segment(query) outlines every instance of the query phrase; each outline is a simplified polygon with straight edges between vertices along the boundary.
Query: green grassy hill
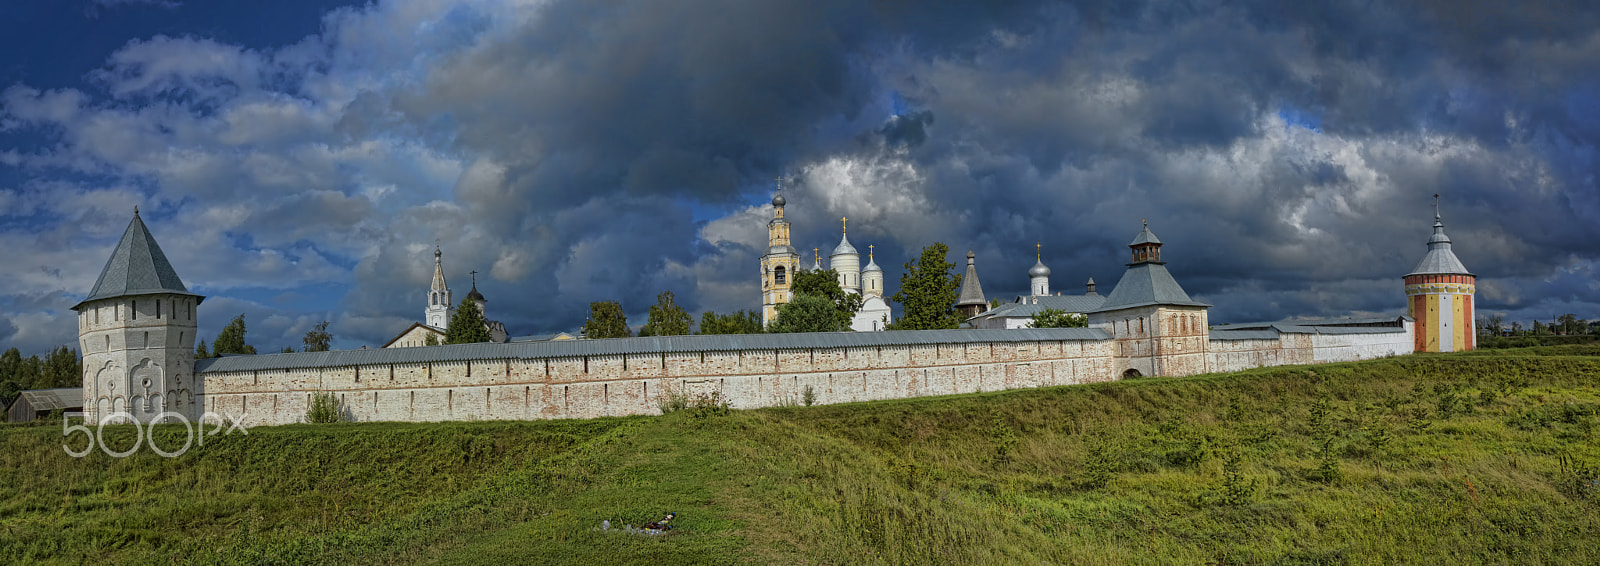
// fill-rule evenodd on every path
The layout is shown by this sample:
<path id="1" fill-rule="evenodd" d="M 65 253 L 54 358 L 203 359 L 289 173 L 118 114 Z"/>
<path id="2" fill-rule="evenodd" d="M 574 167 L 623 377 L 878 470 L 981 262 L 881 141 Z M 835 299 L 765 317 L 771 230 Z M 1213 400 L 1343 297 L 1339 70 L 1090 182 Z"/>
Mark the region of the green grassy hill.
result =
<path id="1" fill-rule="evenodd" d="M 0 427 L 0 562 L 112 563 L 779 564 L 1096 564 L 1595 563 L 1600 557 L 1599 346 L 1561 346 L 1258 370 L 1240 373 L 846 405 L 741 411 L 683 410 L 665 416 L 542 422 L 305 425 L 255 428 L 246 435 L 219 436 L 173 460 L 143 450 L 132 458 L 65 456 L 60 425 Z M 676 532 L 660 539 L 597 530 L 601 521 L 639 524 L 678 511 Z M 164 448 L 183 444 L 182 429 L 159 426 L 155 436 Z M 128 447 L 132 430 L 108 429 L 107 442 Z"/>

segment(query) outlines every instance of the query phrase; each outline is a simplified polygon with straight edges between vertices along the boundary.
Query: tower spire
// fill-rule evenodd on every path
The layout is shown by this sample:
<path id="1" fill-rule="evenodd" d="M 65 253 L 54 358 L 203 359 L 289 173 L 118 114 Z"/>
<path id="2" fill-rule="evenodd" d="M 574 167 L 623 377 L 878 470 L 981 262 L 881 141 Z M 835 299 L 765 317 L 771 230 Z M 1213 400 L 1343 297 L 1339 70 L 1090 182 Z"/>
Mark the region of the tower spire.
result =
<path id="1" fill-rule="evenodd" d="M 842 227 L 842 234 L 847 236 L 847 223 L 848 219 L 845 217 L 841 217 Z"/>
<path id="2" fill-rule="evenodd" d="M 1439 201 L 1440 195 L 1437 193 L 1433 195 L 1435 199 L 1435 216 L 1436 224 L 1442 225 L 1442 218 L 1440 212 L 1440 203 Z"/>

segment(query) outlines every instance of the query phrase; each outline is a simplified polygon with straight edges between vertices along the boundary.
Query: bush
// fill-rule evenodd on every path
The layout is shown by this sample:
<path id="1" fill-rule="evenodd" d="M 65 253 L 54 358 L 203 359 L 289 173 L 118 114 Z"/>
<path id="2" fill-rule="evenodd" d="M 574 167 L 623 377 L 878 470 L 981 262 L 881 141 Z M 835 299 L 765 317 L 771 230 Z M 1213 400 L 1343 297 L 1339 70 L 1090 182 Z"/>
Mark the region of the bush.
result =
<path id="1" fill-rule="evenodd" d="M 332 392 L 317 392 L 313 394 L 306 418 L 309 423 L 334 423 L 346 421 L 342 404 Z"/>

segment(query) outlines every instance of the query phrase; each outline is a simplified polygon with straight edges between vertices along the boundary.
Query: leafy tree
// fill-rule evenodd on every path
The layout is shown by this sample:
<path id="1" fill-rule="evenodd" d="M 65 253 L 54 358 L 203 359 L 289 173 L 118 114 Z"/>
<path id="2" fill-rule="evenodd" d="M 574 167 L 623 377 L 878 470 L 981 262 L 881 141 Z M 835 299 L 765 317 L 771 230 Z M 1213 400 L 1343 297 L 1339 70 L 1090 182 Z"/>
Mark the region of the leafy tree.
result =
<path id="1" fill-rule="evenodd" d="M 1034 314 L 1029 328 L 1078 328 L 1087 327 L 1087 316 L 1080 314 L 1073 314 L 1057 309 L 1047 308 Z"/>
<path id="2" fill-rule="evenodd" d="M 222 330 L 213 342 L 213 352 L 217 357 L 226 354 L 257 354 L 254 347 L 245 343 L 246 326 L 243 314 L 239 314 L 227 327 Z"/>
<path id="3" fill-rule="evenodd" d="M 1496 336 L 1502 335 L 1503 329 L 1503 317 L 1497 314 L 1487 318 L 1487 329 L 1489 334 Z"/>
<path id="4" fill-rule="evenodd" d="M 295 353 L 295 350 L 291 347 L 287 346 L 283 346 L 278 353 Z"/>
<path id="5" fill-rule="evenodd" d="M 918 259 L 904 264 L 906 271 L 901 277 L 900 289 L 891 299 L 905 306 L 903 316 L 886 328 L 892 330 L 950 329 L 958 327 L 962 319 L 954 304 L 957 299 L 962 281 L 962 275 L 950 272 L 955 265 L 945 260 L 949 250 L 945 244 L 936 242 L 923 249 Z"/>
<path id="6" fill-rule="evenodd" d="M 461 302 L 447 329 L 445 344 L 460 344 L 489 342 L 491 338 L 483 313 L 479 309 L 475 301 L 469 298 L 464 298 Z"/>
<path id="7" fill-rule="evenodd" d="M 209 358 L 212 356 L 208 350 L 206 341 L 201 338 L 196 348 L 194 355 L 195 359 L 202 359 Z"/>
<path id="8" fill-rule="evenodd" d="M 1542 323 L 1534 319 L 1532 333 L 1537 336 L 1544 335 L 1549 333 L 1549 329 Z"/>
<path id="9" fill-rule="evenodd" d="M 626 317 L 620 304 L 616 301 L 591 302 L 591 315 L 582 328 L 581 332 L 585 338 L 616 338 L 633 336 L 627 324 Z"/>
<path id="10" fill-rule="evenodd" d="M 1524 330 L 1522 326 L 1519 321 L 1513 321 L 1512 326 L 1512 331 L 1513 335 L 1520 336 L 1524 336 Z"/>
<path id="11" fill-rule="evenodd" d="M 1560 316 L 1557 320 L 1557 323 L 1564 334 L 1569 335 L 1581 334 L 1587 325 L 1586 321 L 1578 319 L 1575 314 L 1569 313 Z"/>
<path id="12" fill-rule="evenodd" d="M 703 313 L 699 328 L 699 334 L 757 334 L 765 331 L 762 324 L 760 313 L 755 311 L 746 311 L 742 310 L 726 315 L 719 315 L 710 311 Z"/>
<path id="13" fill-rule="evenodd" d="M 13 347 L 0 354 L 0 406 L 6 405 L 19 394 L 22 390 L 26 389 L 28 384 L 20 381 L 20 374 L 24 362 L 19 350 Z"/>
<path id="14" fill-rule="evenodd" d="M 777 307 L 778 315 L 767 331 L 775 333 L 808 332 L 831 332 L 849 330 L 848 323 L 838 318 L 835 303 L 825 298 L 809 294 L 797 294 L 793 300 Z"/>
<path id="15" fill-rule="evenodd" d="M 835 315 L 840 321 L 844 329 L 848 330 L 853 317 L 863 306 L 864 298 L 858 294 L 845 292 L 839 284 L 839 276 L 836 270 L 828 269 L 826 270 L 802 270 L 795 273 L 792 288 L 796 296 L 804 294 L 821 297 L 828 300 L 834 305 Z"/>
<path id="16" fill-rule="evenodd" d="M 440 345 L 440 342 L 436 334 L 430 333 L 425 336 L 424 344 L 428 346 Z"/>
<path id="17" fill-rule="evenodd" d="M 303 339 L 305 352 L 324 352 L 330 350 L 331 340 L 331 333 L 327 332 L 329 321 L 323 321 L 307 332 Z"/>
<path id="18" fill-rule="evenodd" d="M 655 336 L 686 335 L 690 333 L 692 321 L 692 317 L 680 306 L 676 305 L 672 291 L 664 291 L 657 296 L 657 304 L 649 308 L 647 321 L 641 329 L 639 336 Z"/>
<path id="19" fill-rule="evenodd" d="M 63 345 L 51 351 L 43 363 L 40 378 L 34 385 L 35 389 L 70 387 L 77 387 L 82 385 L 82 367 L 78 352 L 74 349 Z"/>

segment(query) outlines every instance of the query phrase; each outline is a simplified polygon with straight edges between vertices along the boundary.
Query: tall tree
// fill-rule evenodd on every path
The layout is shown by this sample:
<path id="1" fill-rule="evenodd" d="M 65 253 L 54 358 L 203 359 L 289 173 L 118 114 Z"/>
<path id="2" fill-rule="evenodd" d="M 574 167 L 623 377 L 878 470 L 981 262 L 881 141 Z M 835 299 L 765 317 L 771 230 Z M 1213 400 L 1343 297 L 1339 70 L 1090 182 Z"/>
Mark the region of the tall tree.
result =
<path id="1" fill-rule="evenodd" d="M 806 294 L 820 297 L 829 301 L 834 305 L 835 315 L 845 329 L 849 329 L 850 322 L 863 305 L 864 299 L 860 294 L 845 292 L 839 284 L 839 276 L 836 270 L 828 269 L 826 270 L 802 270 L 795 273 L 792 289 L 796 296 Z"/>
<path id="2" fill-rule="evenodd" d="M 6 405 L 17 396 L 19 392 L 27 388 L 28 384 L 19 381 L 20 374 L 23 363 L 23 359 L 18 349 L 13 346 L 0 355 L 0 406 Z"/>
<path id="3" fill-rule="evenodd" d="M 305 352 L 325 352 L 330 349 L 331 341 L 331 333 L 327 332 L 329 321 L 323 321 L 307 332 L 303 339 Z"/>
<path id="4" fill-rule="evenodd" d="M 492 338 L 487 328 L 487 324 L 482 312 L 478 308 L 476 302 L 470 298 L 463 298 L 454 316 L 451 320 L 446 333 L 445 344 L 459 344 L 489 342 Z"/>
<path id="5" fill-rule="evenodd" d="M 205 340 L 201 339 L 196 348 L 194 355 L 195 359 L 203 359 L 211 357 L 211 354 L 208 350 L 207 344 Z"/>
<path id="6" fill-rule="evenodd" d="M 778 306 L 778 316 L 768 328 L 768 332 L 779 333 L 806 332 L 831 332 L 849 330 L 848 322 L 838 319 L 835 303 L 820 296 L 808 294 L 798 294 L 789 302 Z"/>
<path id="7" fill-rule="evenodd" d="M 936 242 L 923 249 L 918 259 L 904 264 L 906 271 L 901 277 L 900 290 L 891 298 L 904 306 L 903 316 L 885 329 L 894 330 L 951 329 L 958 327 L 962 319 L 954 304 L 957 299 L 963 276 L 950 272 L 955 265 L 945 260 L 949 250 L 945 244 Z"/>
<path id="8" fill-rule="evenodd" d="M 647 321 L 641 329 L 639 336 L 653 336 L 686 335 L 690 333 L 692 321 L 692 317 L 680 306 L 676 305 L 673 293 L 669 291 L 663 291 L 657 298 L 657 304 L 649 308 Z"/>
<path id="9" fill-rule="evenodd" d="M 703 313 L 698 334 L 756 334 L 764 332 L 760 312 L 742 310 L 726 315 L 719 315 L 710 311 Z"/>
<path id="10" fill-rule="evenodd" d="M 616 301 L 591 302 L 591 315 L 582 328 L 583 337 L 592 339 L 626 337 L 633 336 L 628 326 L 625 314 L 620 304 Z"/>
<path id="11" fill-rule="evenodd" d="M 1073 314 L 1057 309 L 1046 308 L 1032 315 L 1032 320 L 1029 324 L 1029 328 L 1078 328 L 1087 327 L 1087 316 L 1080 314 Z"/>
<path id="12" fill-rule="evenodd" d="M 51 351 L 44 361 L 41 380 L 34 385 L 35 389 L 52 388 L 77 387 L 82 385 L 82 377 L 81 361 L 76 350 L 63 345 Z"/>
<path id="13" fill-rule="evenodd" d="M 222 330 L 213 342 L 213 352 L 217 357 L 226 354 L 256 354 L 255 348 L 245 342 L 246 326 L 244 315 L 240 314 L 226 327 Z"/>

